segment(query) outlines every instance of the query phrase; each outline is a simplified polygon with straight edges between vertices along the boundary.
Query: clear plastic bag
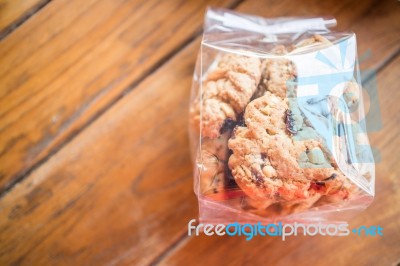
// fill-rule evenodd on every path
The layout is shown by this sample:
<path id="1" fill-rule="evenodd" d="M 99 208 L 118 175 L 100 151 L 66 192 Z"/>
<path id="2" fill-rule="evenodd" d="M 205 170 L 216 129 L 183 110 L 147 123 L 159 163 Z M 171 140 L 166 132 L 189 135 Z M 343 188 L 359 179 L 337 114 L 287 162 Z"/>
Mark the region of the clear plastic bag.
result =
<path id="1" fill-rule="evenodd" d="M 194 74 L 190 106 L 190 135 L 194 165 L 194 189 L 199 201 L 200 221 L 210 223 L 296 221 L 306 222 L 342 220 L 366 208 L 373 201 L 375 176 L 374 161 L 366 133 L 365 118 L 357 57 L 355 33 L 333 32 L 328 28 L 337 24 L 334 18 L 287 18 L 267 19 L 219 9 L 209 9 L 206 13 L 203 38 Z"/>

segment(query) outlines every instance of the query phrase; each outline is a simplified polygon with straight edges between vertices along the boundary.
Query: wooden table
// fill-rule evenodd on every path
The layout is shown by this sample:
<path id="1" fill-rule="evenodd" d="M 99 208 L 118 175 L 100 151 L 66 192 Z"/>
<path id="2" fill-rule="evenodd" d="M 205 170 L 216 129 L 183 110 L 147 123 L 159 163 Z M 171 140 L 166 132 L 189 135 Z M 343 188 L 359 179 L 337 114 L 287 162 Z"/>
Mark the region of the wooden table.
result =
<path id="1" fill-rule="evenodd" d="M 297 1 L 215 0 L 210 1 L 102 0 L 0 0 L 0 186 L 0 265 L 227 265 L 339 265 L 400 265 L 400 171 L 398 167 L 400 155 L 400 103 L 399 77 L 400 69 L 400 5 L 396 0 L 374 1 L 328 1 L 306 0 Z M 382 128 L 369 134 L 373 146 L 380 151 L 382 160 L 377 164 L 376 199 L 370 208 L 349 222 L 351 226 L 378 225 L 384 228 L 383 237 L 293 237 L 284 242 L 277 238 L 256 237 L 249 242 L 242 237 L 187 237 L 187 222 L 198 216 L 197 203 L 192 188 L 192 168 L 189 155 L 187 128 L 188 99 L 193 70 L 201 36 L 203 14 L 207 5 L 224 7 L 267 17 L 286 16 L 336 16 L 339 30 L 351 30 L 357 34 L 359 54 L 372 54 L 360 64 L 362 69 L 375 71 L 377 76 L 365 75 L 364 86 L 371 86 L 377 81 Z"/>

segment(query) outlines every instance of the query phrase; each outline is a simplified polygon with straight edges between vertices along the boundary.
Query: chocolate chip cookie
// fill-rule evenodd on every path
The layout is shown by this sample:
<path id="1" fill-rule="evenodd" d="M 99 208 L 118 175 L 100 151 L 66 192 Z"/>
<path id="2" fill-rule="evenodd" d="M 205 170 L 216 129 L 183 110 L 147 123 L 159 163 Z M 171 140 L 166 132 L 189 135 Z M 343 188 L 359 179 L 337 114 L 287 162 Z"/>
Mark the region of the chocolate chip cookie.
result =
<path id="1" fill-rule="evenodd" d="M 229 159 L 229 166 L 238 185 L 248 196 L 246 202 L 250 207 L 255 208 L 254 212 L 262 214 L 272 208 L 279 209 L 280 214 L 285 214 L 300 211 L 321 203 L 334 202 L 346 199 L 355 191 L 354 186 L 340 170 L 321 136 L 308 123 L 297 104 L 296 97 L 296 68 L 290 60 L 285 58 L 266 59 L 262 82 L 266 91 L 263 96 L 250 102 L 246 108 L 244 116 L 245 126 L 240 126 L 235 129 L 228 145 L 233 153 Z M 318 43 L 329 45 L 329 41 L 320 36 L 315 36 L 296 45 L 295 49 L 305 49 L 309 46 Z M 357 100 L 351 92 L 345 100 L 353 104 Z M 353 91 L 352 85 L 347 85 L 345 92 Z M 286 51 L 281 49 L 284 55 Z"/>
<path id="2" fill-rule="evenodd" d="M 333 199 L 345 199 L 350 195 L 351 184 L 345 176 L 332 164 L 331 159 L 320 139 L 309 138 L 309 134 L 318 134 L 305 124 L 300 115 L 293 115 L 292 123 L 298 125 L 297 133 L 305 131 L 308 137 L 293 139 L 293 130 L 289 130 L 287 124 L 289 111 L 294 113 L 298 112 L 289 108 L 288 99 L 282 99 L 268 91 L 264 96 L 251 102 L 247 107 L 244 115 L 246 126 L 236 128 L 233 135 L 227 144 L 233 153 L 229 159 L 229 166 L 238 185 L 249 197 L 254 202 L 258 202 L 257 207 L 267 208 L 270 204 L 281 203 L 286 208 L 296 205 L 298 211 L 304 207 L 309 207 L 324 195 Z"/>
<path id="3" fill-rule="evenodd" d="M 231 54 L 226 54 L 219 59 L 216 68 L 210 70 L 202 84 L 202 91 L 201 100 L 196 101 L 194 106 L 190 111 L 192 119 L 191 120 L 195 128 L 201 125 L 201 133 L 202 137 L 211 138 L 217 138 L 222 134 L 221 130 L 226 123 L 233 123 L 238 120 L 238 115 L 243 113 L 245 106 L 248 104 L 258 85 L 261 77 L 262 64 L 260 58 Z"/>

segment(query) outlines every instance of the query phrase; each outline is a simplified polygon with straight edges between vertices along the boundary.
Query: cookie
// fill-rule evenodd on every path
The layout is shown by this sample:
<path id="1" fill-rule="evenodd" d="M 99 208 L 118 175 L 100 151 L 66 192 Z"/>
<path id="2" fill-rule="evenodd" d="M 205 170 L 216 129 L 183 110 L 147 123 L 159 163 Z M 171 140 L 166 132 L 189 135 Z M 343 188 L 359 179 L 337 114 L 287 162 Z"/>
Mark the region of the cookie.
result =
<path id="1" fill-rule="evenodd" d="M 315 139 L 293 140 L 292 132 L 287 127 L 287 119 L 289 107 L 287 99 L 282 99 L 268 91 L 264 96 L 251 102 L 245 110 L 245 127 L 237 127 L 228 144 L 233 153 L 229 159 L 229 166 L 238 185 L 251 199 L 264 209 L 275 203 L 281 203 L 284 209 L 290 208 L 295 205 L 304 208 L 308 208 L 322 196 L 326 196 L 334 200 L 347 199 L 351 191 L 351 184 L 348 180 L 337 168 L 332 165 L 321 141 Z M 313 129 L 302 124 L 298 131 L 302 131 L 304 126 L 308 131 Z"/>
<path id="2" fill-rule="evenodd" d="M 260 81 L 262 64 L 260 58 L 231 54 L 226 54 L 220 58 L 215 69 L 210 70 L 205 80 L 202 84 L 202 91 L 201 100 L 196 102 L 190 112 L 192 124 L 195 128 L 201 126 L 201 133 L 202 137 L 211 138 L 216 138 L 220 136 L 225 125 L 233 124 L 238 119 L 238 115 L 243 113 L 245 106 L 247 105 L 255 91 Z"/>
<path id="3" fill-rule="evenodd" d="M 202 195 L 205 195 L 221 193 L 223 192 L 227 181 L 225 177 L 227 163 L 229 150 L 228 149 L 227 144 L 230 133 L 228 132 L 223 134 L 217 138 L 213 139 L 204 139 L 201 144 L 201 170 L 199 175 L 200 179 L 200 191 Z"/>
<path id="4" fill-rule="evenodd" d="M 286 58 L 271 58 L 265 60 L 265 67 L 262 74 L 262 80 L 261 84 L 269 91 L 278 96 L 282 98 L 289 97 L 296 97 L 295 85 L 297 73 L 294 63 L 290 60 Z M 290 53 L 298 53 L 305 49 L 309 49 L 310 47 L 317 46 L 320 48 L 323 46 L 332 45 L 327 39 L 319 35 L 315 35 L 310 38 L 308 38 L 300 42 L 296 45 L 290 48 Z M 276 55 L 285 55 L 289 53 L 289 52 L 284 46 L 280 45 L 272 49 L 272 53 Z"/>
<path id="5" fill-rule="evenodd" d="M 352 194 L 356 193 L 355 188 L 346 176 L 341 172 L 323 140 L 307 121 L 297 105 L 296 96 L 296 68 L 290 60 L 285 58 L 273 58 L 266 60 L 261 84 L 265 87 L 266 92 L 263 96 L 250 102 L 246 108 L 244 116 L 245 126 L 237 126 L 228 144 L 233 153 L 229 159 L 229 166 L 237 184 L 248 196 L 244 205 L 253 212 L 262 215 L 270 215 L 275 212 L 281 215 L 305 210 L 316 206 L 348 199 Z M 303 41 L 294 47 L 296 52 L 316 44 L 331 45 L 329 41 L 318 35 Z M 347 84 L 344 91 L 344 100 L 351 105 L 355 105 L 359 99 L 355 96 L 356 88 L 351 84 Z M 286 53 L 284 49 L 280 49 L 282 54 Z"/>
<path id="6" fill-rule="evenodd" d="M 296 52 L 302 52 L 303 50 L 307 50 L 316 46 L 318 46 L 319 49 L 324 46 L 329 46 L 333 44 L 329 41 L 329 40 L 324 37 L 320 35 L 316 34 L 309 38 L 303 40 L 299 42 L 290 49 L 292 50 L 296 50 Z"/>
<path id="7" fill-rule="evenodd" d="M 282 98 L 287 97 L 289 93 L 293 90 L 294 84 L 296 77 L 296 70 L 293 62 L 287 59 L 283 58 L 276 59 L 267 59 L 265 65 L 265 69 L 263 74 L 263 78 L 262 82 L 269 91 Z"/>

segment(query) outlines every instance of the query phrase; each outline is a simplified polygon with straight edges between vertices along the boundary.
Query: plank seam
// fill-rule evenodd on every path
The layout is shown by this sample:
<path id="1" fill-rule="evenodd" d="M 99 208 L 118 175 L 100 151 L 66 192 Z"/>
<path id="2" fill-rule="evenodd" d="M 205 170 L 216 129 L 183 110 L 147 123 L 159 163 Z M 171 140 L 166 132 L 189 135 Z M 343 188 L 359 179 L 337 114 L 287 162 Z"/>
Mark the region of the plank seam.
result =
<path id="1" fill-rule="evenodd" d="M 19 27 L 27 21 L 35 14 L 51 2 L 53 0 L 45 0 L 40 2 L 28 10 L 8 26 L 3 29 L 0 33 L 0 42 L 4 39 Z"/>
<path id="2" fill-rule="evenodd" d="M 175 241 L 168 247 L 158 256 L 152 261 L 150 262 L 149 266 L 154 266 L 159 265 L 160 262 L 175 250 L 187 239 L 189 238 L 187 232 L 187 228 L 179 237 L 176 241 Z"/>
<path id="3" fill-rule="evenodd" d="M 99 110 L 91 117 L 79 128 L 71 132 L 70 136 L 67 136 L 64 142 L 50 150 L 48 154 L 43 158 L 35 163 L 29 168 L 22 171 L 18 174 L 14 176 L 13 180 L 5 186 L 3 190 L 0 193 L 0 199 L 4 197 L 4 195 L 11 191 L 13 187 L 24 180 L 28 176 L 43 164 L 47 162 L 51 157 L 59 151 L 99 118 L 103 114 L 110 108 L 132 91 L 141 83 L 152 73 L 156 71 L 161 68 L 175 56 L 178 52 L 182 50 L 196 39 L 202 32 L 202 28 L 200 27 L 196 31 L 179 45 L 170 52 L 163 57 L 150 68 L 140 77 L 137 80 L 130 84 L 124 89 L 115 97 L 108 103 L 103 107 Z M 243 0 L 238 0 L 226 8 L 231 9 L 236 8 Z"/>
<path id="4" fill-rule="evenodd" d="M 399 56 L 400 56 L 400 48 L 390 56 L 383 61 L 378 67 L 365 77 L 362 81 L 362 85 L 365 86 L 371 79 L 379 73 L 391 63 Z M 375 73 L 376 75 L 374 75 Z"/>

